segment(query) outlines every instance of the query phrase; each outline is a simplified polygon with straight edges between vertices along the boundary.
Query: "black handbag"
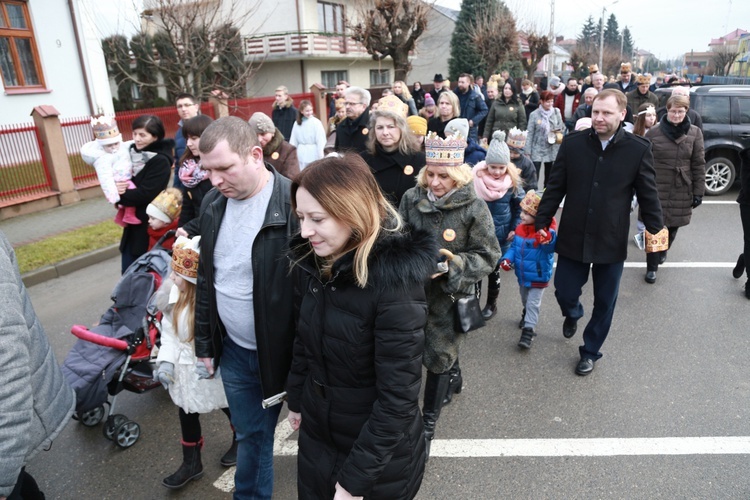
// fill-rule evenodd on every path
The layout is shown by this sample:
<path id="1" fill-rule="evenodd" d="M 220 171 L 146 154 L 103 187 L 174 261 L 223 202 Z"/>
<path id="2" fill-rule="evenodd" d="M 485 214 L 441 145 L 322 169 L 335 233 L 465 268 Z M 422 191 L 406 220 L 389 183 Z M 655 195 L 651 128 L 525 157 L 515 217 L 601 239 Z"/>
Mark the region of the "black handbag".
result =
<path id="1" fill-rule="evenodd" d="M 481 311 L 479 300 L 473 293 L 472 295 L 457 300 L 450 296 L 454 302 L 455 312 L 455 320 L 454 328 L 457 333 L 466 333 L 484 327 L 486 324 Z"/>

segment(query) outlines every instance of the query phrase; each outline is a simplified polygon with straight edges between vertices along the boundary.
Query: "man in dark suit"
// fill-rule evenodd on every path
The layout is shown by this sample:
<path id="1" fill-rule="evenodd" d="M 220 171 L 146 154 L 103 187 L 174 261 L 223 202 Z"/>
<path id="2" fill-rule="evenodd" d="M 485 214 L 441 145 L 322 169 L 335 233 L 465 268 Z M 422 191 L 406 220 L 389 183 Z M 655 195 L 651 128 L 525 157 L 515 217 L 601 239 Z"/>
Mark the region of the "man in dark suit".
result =
<path id="1" fill-rule="evenodd" d="M 622 124 L 626 114 L 626 96 L 618 90 L 606 88 L 594 98 L 592 110 L 592 127 L 590 131 L 570 134 L 563 140 L 538 210 L 535 225 L 542 238 L 547 236 L 548 229 L 561 201 L 565 198 L 556 247 L 558 261 L 555 276 L 555 294 L 565 320 L 563 324 L 563 335 L 568 339 L 576 333 L 578 321 L 584 313 L 579 297 L 591 271 L 594 289 L 594 309 L 583 334 L 584 345 L 579 347 L 580 357 L 575 373 L 582 376 L 590 374 L 601 355 L 599 351 L 609 332 L 617 299 L 629 238 L 630 206 L 634 190 L 638 198 L 643 222 L 650 233 L 655 234 L 663 228 L 662 213 L 657 190 L 650 142 L 623 129 Z"/>

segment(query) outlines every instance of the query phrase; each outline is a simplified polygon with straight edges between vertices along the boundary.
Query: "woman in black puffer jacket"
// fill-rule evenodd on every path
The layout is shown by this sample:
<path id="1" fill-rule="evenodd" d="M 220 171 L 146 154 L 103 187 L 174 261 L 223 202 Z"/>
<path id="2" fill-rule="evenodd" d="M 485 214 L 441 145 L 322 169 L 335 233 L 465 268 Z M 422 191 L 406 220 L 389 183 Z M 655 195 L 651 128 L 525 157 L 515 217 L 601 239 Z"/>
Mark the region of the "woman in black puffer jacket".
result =
<path id="1" fill-rule="evenodd" d="M 301 234 L 292 243 L 292 259 L 295 273 L 298 331 L 288 385 L 289 420 L 293 428 L 300 430 L 298 464 L 298 497 L 304 499 L 333 498 L 336 493 L 375 499 L 410 499 L 417 494 L 424 474 L 425 446 L 422 420 L 418 405 L 427 308 L 424 287 L 437 262 L 437 246 L 429 233 L 404 230 L 395 209 L 386 201 L 366 164 L 356 154 L 341 158 L 326 158 L 312 163 L 297 176 L 292 185 L 292 205 L 300 218 Z"/>

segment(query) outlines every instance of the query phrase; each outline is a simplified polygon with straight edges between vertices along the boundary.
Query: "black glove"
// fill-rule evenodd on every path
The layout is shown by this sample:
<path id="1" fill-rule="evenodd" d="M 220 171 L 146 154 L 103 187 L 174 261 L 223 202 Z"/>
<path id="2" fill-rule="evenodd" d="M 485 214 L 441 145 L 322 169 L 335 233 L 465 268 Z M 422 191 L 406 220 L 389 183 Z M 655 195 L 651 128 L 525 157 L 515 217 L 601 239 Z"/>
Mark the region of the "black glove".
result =
<path id="1" fill-rule="evenodd" d="M 702 198 L 704 197 L 695 195 L 693 197 L 693 201 L 691 207 L 694 208 L 695 208 L 702 204 Z"/>

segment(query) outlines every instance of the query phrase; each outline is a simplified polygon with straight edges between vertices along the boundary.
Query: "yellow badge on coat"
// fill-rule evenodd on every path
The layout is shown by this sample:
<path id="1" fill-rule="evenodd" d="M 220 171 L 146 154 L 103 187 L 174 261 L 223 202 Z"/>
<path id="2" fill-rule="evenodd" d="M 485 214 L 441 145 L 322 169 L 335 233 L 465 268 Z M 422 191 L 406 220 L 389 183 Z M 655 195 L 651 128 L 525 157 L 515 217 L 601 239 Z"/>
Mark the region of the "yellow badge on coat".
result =
<path id="1" fill-rule="evenodd" d="M 443 235 L 444 240 L 448 241 L 449 242 L 454 241 L 456 237 L 456 233 L 455 230 L 449 228 L 449 229 L 444 230 Z"/>
<path id="2" fill-rule="evenodd" d="M 509 111 L 512 111 L 510 112 L 514 111 L 514 107 L 510 106 L 512 107 L 509 107 Z"/>
<path id="3" fill-rule="evenodd" d="M 278 152 L 273 152 L 275 153 L 272 153 L 271 157 L 273 160 L 277 160 L 279 157 L 280 156 Z"/>
<path id="4" fill-rule="evenodd" d="M 410 165 L 408 165 L 404 167 L 403 171 L 405 175 L 412 175 L 414 171 L 414 168 Z"/>
<path id="5" fill-rule="evenodd" d="M 367 135 L 369 133 L 369 129 L 367 128 L 363 128 L 362 130 L 362 134 L 365 135 Z"/>

